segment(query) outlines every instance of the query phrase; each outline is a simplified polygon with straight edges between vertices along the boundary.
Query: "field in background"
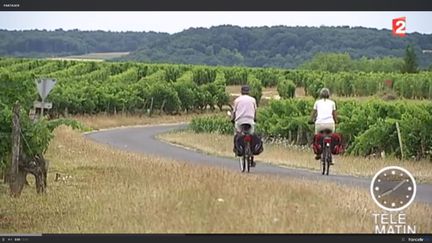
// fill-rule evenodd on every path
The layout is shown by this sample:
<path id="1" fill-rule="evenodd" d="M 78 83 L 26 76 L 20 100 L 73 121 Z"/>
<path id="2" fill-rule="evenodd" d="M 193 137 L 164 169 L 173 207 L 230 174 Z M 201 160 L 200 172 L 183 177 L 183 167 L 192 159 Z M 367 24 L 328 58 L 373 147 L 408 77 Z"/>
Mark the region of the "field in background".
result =
<path id="1" fill-rule="evenodd" d="M 389 158 L 385 159 L 356 157 L 350 156 L 336 156 L 335 161 L 336 165 L 331 168 L 331 174 L 339 174 L 371 177 L 380 169 L 386 166 L 401 166 L 412 172 L 415 175 L 418 182 L 432 182 L 432 164 L 427 161 L 407 161 L 403 162 L 396 159 Z M 159 135 L 162 140 L 197 149 L 204 152 L 221 156 L 233 157 L 233 140 L 231 135 L 226 135 L 203 133 L 196 133 L 189 131 L 182 131 L 178 132 L 172 132 Z M 281 144 L 265 144 L 263 153 L 256 157 L 257 161 L 295 168 L 302 168 L 319 171 L 320 167 L 319 162 L 314 159 L 314 154 L 310 148 L 301 149 Z"/>
<path id="2" fill-rule="evenodd" d="M 262 97 L 261 99 L 267 100 L 274 99 L 279 100 L 280 98 L 276 87 L 263 87 L 262 90 Z M 240 93 L 241 85 L 228 85 L 230 86 L 226 86 L 226 90 L 230 95 L 235 97 L 240 95 Z M 311 97 L 305 95 L 305 91 L 304 87 L 296 87 L 295 94 L 295 98 L 309 98 Z M 353 97 L 347 97 L 335 95 L 332 95 L 331 99 L 344 100 L 351 100 L 354 98 Z M 365 101 L 373 97 L 374 96 L 357 96 L 359 97 L 355 97 L 357 100 L 361 101 Z M 378 95 L 374 95 L 377 97 L 384 98 L 384 99 L 388 96 L 382 95 L 383 96 Z M 407 100 L 410 101 L 415 102 L 419 100 Z M 265 104 L 267 103 L 262 103 Z"/>
<path id="3" fill-rule="evenodd" d="M 263 97 L 273 97 L 277 95 L 278 95 L 278 93 L 276 87 L 263 87 L 262 89 L 262 93 Z M 231 95 L 240 95 L 241 85 L 228 85 L 230 86 L 226 86 L 226 92 L 227 92 Z"/>
<path id="4" fill-rule="evenodd" d="M 192 118 L 199 116 L 201 117 L 209 115 L 215 115 L 221 113 L 217 111 L 213 112 L 209 111 L 206 111 L 202 113 L 193 113 L 178 115 L 153 115 L 152 117 L 135 115 L 107 115 L 103 114 L 91 115 L 78 115 L 70 117 L 82 123 L 87 127 L 94 129 L 101 129 L 117 127 L 125 126 L 144 125 L 156 124 L 173 123 L 188 122 L 192 120 Z"/>
<path id="5" fill-rule="evenodd" d="M 47 59 L 54 60 L 68 60 L 87 61 L 102 61 L 120 57 L 124 56 L 129 54 L 129 52 L 104 52 L 102 53 L 90 53 L 82 55 L 74 55 L 62 57 L 49 58 Z"/>
<path id="6" fill-rule="evenodd" d="M 290 179 L 280 179 L 250 174 L 246 175 L 218 168 L 199 166 L 192 166 L 185 163 L 121 151 L 87 140 L 81 134 L 63 127 L 56 130 L 56 136 L 45 156 L 52 162 L 48 177 L 48 192 L 45 196 L 36 195 L 34 188 L 25 187 L 22 197 L 17 199 L 11 198 L 6 193 L 7 189 L 5 185 L 0 185 L 0 232 L 32 233 L 36 232 L 53 233 L 191 233 L 341 233 L 351 232 L 372 233 L 374 225 L 371 213 L 380 211 L 364 190 L 349 188 L 330 183 L 322 183 Z M 411 222 L 419 227 L 420 232 L 428 232 L 432 225 L 432 218 L 423 216 L 432 214 L 432 206 L 415 203 L 406 212 Z M 56 172 L 61 175 L 60 180 L 55 182 Z"/>

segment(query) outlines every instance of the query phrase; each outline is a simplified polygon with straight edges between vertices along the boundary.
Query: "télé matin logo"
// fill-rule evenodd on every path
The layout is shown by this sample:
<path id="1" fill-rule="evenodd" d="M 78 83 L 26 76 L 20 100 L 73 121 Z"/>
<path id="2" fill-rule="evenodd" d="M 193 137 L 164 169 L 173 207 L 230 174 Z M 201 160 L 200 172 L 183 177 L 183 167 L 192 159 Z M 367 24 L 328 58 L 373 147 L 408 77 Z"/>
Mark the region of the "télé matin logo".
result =
<path id="1" fill-rule="evenodd" d="M 402 37 L 406 36 L 406 17 L 400 17 L 392 20 L 392 32 L 394 36 L 397 36 Z"/>

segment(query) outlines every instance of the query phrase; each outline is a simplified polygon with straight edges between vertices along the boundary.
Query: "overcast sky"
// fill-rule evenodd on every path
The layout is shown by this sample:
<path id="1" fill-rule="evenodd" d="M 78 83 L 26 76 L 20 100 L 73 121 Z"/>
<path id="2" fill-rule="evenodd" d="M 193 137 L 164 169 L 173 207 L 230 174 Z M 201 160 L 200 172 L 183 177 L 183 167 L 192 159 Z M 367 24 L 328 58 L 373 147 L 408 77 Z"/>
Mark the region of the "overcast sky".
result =
<path id="1" fill-rule="evenodd" d="M 408 33 L 415 32 L 432 34 L 432 12 L 0 12 L 0 29 L 16 30 L 31 29 L 43 29 L 52 30 L 60 28 L 67 30 L 72 29 L 89 30 L 134 31 L 150 31 L 175 33 L 191 27 L 208 27 L 226 24 L 242 26 L 273 26 L 277 25 L 296 26 L 342 26 L 340 25 L 371 27 L 381 29 L 392 29 L 392 18 L 407 16 L 406 29 Z"/>

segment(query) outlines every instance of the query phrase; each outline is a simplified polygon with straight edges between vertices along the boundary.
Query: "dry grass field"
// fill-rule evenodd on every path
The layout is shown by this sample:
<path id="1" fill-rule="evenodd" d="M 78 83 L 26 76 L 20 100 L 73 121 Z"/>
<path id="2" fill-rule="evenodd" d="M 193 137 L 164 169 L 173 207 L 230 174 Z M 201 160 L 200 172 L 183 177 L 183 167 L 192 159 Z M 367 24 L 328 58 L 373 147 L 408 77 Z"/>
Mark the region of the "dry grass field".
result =
<path id="1" fill-rule="evenodd" d="M 268 87 L 270 88 L 263 87 L 262 93 L 262 97 L 267 99 L 272 98 L 278 97 L 278 93 L 276 87 Z M 230 86 L 226 86 L 226 92 L 227 92 L 232 95 L 236 96 L 240 95 L 241 85 L 228 85 Z"/>
<path id="2" fill-rule="evenodd" d="M 193 113 L 178 115 L 153 115 L 152 117 L 135 115 L 106 115 L 102 114 L 94 115 L 85 115 L 75 116 L 71 117 L 71 118 L 79 121 L 88 127 L 96 130 L 116 127 L 142 125 L 159 124 L 174 123 L 187 122 L 191 121 L 194 117 L 198 116 L 215 115 L 222 112 L 216 111 L 212 112 L 210 111 L 206 111 L 202 113 Z"/>
<path id="3" fill-rule="evenodd" d="M 375 158 L 365 159 L 367 158 L 348 156 L 335 156 L 335 166 L 331 167 L 332 174 L 344 174 L 356 176 L 362 176 L 371 177 L 378 171 L 385 166 L 396 165 L 404 167 L 415 174 L 417 181 L 422 182 L 432 182 L 432 163 L 425 161 L 401 161 L 394 159 L 386 158 L 388 159 Z M 232 147 L 232 136 L 228 135 L 197 133 L 190 131 L 180 131 L 182 132 L 169 133 L 158 135 L 162 140 L 197 149 L 206 153 L 232 157 L 233 156 Z M 319 162 L 315 160 L 312 150 L 309 148 L 300 149 L 280 144 L 266 144 L 263 153 L 257 156 L 257 160 L 278 165 L 297 168 L 302 168 L 314 170 L 320 170 Z M 211 136 L 212 140 L 207 138 Z"/>

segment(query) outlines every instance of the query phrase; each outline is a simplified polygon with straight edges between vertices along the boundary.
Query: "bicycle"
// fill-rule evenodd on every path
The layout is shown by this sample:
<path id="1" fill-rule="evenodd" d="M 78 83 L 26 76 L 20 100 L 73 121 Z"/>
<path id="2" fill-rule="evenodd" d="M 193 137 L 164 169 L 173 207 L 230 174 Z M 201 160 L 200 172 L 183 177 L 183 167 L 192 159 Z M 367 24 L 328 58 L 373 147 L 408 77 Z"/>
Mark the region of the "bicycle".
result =
<path id="1" fill-rule="evenodd" d="M 251 133 L 249 133 L 252 127 L 250 124 L 243 124 L 240 126 L 241 130 L 239 134 L 238 132 L 239 135 L 243 136 L 245 146 L 243 154 L 239 157 L 239 160 L 240 170 L 242 173 L 246 171 L 246 172 L 250 173 L 250 167 L 252 167 L 253 160 L 254 158 L 251 147 L 251 144 L 253 137 Z M 227 115 L 231 117 L 231 112 L 229 111 L 228 110 Z"/>
<path id="2" fill-rule="evenodd" d="M 332 137 L 332 131 L 327 129 L 321 132 L 324 136 L 322 139 L 322 143 L 321 145 L 323 150 L 322 151 L 321 159 L 322 171 L 322 175 L 329 175 L 330 166 L 333 164 L 332 161 L 332 153 L 331 149 Z"/>
<path id="3" fill-rule="evenodd" d="M 321 139 L 321 144 L 320 144 L 322 151 L 320 161 L 321 163 L 322 175 L 329 175 L 330 166 L 333 165 L 332 160 L 332 132 L 330 129 L 326 129 L 320 132 L 323 136 Z M 314 122 L 310 121 L 309 120 L 308 124 L 315 124 Z"/>
<path id="4" fill-rule="evenodd" d="M 250 172 L 250 168 L 253 162 L 254 157 L 253 156 L 251 148 L 252 136 L 249 132 L 251 128 L 251 124 L 242 124 L 241 127 L 241 133 L 239 134 L 243 135 L 245 146 L 243 155 L 239 158 L 240 169 L 242 173 L 246 171 L 249 173 Z"/>

